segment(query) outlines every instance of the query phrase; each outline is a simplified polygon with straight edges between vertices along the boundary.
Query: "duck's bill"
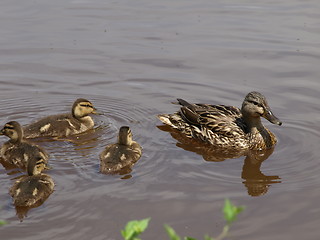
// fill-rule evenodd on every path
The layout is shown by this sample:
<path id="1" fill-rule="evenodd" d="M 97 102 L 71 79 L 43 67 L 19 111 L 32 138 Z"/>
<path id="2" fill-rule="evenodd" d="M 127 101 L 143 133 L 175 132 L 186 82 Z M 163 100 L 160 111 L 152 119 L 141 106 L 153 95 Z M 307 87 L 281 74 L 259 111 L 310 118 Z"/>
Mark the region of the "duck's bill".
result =
<path id="1" fill-rule="evenodd" d="M 90 113 L 95 114 L 99 115 L 99 113 L 95 107 L 93 107 L 93 111 Z"/>
<path id="2" fill-rule="evenodd" d="M 272 110 L 267 110 L 265 114 L 264 115 L 265 118 L 269 121 L 274 124 L 276 124 L 280 126 L 282 125 L 282 122 L 270 111 Z"/>
<path id="3" fill-rule="evenodd" d="M 97 115 L 106 115 L 106 113 L 98 111 L 94 111 L 93 113 L 92 111 L 92 114 Z"/>
<path id="4" fill-rule="evenodd" d="M 105 115 L 105 113 L 104 113 L 96 110 L 92 112 L 92 114 L 99 115 Z"/>

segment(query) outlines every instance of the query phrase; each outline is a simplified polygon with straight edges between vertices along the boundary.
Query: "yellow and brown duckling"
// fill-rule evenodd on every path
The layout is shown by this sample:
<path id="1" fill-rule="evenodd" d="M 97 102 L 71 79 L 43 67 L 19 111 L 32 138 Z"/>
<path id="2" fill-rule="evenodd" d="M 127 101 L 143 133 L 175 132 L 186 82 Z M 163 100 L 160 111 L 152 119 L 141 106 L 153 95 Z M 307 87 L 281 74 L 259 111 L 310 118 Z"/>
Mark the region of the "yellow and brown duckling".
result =
<path id="1" fill-rule="evenodd" d="M 5 135 L 11 139 L 3 144 L 0 150 L 0 156 L 5 164 L 13 165 L 26 171 L 28 160 L 36 158 L 42 159 L 46 167 L 48 160 L 49 156 L 42 148 L 35 144 L 31 143 L 24 139 L 23 129 L 19 123 L 15 121 L 10 121 L 4 125 L 4 126 L 0 131 L 0 135 Z"/>
<path id="2" fill-rule="evenodd" d="M 24 127 L 24 130 L 26 138 L 47 137 L 64 137 L 81 133 L 93 128 L 94 126 L 94 122 L 90 114 L 96 114 L 96 110 L 91 102 L 82 98 L 78 98 L 74 103 L 72 107 L 71 113 L 61 114 L 48 116 L 41 119 Z"/>
<path id="3" fill-rule="evenodd" d="M 46 166 L 41 158 L 33 158 L 28 162 L 27 171 L 28 175 L 22 177 L 14 183 L 9 192 L 13 199 L 13 202 L 16 207 L 30 207 L 41 204 L 48 198 L 53 191 L 54 187 L 54 183 L 52 179 L 49 175 L 41 173 L 46 167 Z"/>
<path id="4" fill-rule="evenodd" d="M 142 153 L 142 149 L 140 145 L 132 139 L 132 132 L 128 126 L 122 126 L 119 131 L 118 141 L 117 143 L 108 145 L 100 154 L 100 172 L 108 174 L 113 174 L 117 173 L 123 169 L 132 167 L 139 159 Z"/>
<path id="5" fill-rule="evenodd" d="M 277 140 L 274 134 L 265 127 L 261 121 L 261 116 L 274 124 L 281 125 L 282 123 L 278 118 L 273 115 L 265 97 L 260 92 L 249 92 L 246 96 L 243 102 L 241 109 L 233 106 L 201 104 L 191 104 L 182 99 L 178 99 L 179 104 L 182 105 L 180 111 L 173 114 L 161 114 L 157 116 L 163 123 L 173 128 L 178 130 L 187 137 L 197 139 L 202 142 L 213 145 L 218 147 L 238 149 L 250 149 L 254 150 L 270 148 L 276 144 Z"/>

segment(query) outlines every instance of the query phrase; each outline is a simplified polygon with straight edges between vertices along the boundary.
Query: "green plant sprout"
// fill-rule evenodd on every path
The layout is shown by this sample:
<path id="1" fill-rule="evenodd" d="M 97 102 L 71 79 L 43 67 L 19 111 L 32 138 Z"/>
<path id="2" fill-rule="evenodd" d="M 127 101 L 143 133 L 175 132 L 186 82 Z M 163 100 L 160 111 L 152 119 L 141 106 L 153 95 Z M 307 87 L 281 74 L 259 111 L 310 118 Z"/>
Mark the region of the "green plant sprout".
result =
<path id="1" fill-rule="evenodd" d="M 0 220 L 0 226 L 2 226 L 8 224 L 8 222 L 4 220 Z M 2 208 L 1 206 L 0 209 Z"/>
<path id="2" fill-rule="evenodd" d="M 6 221 L 2 220 L 0 220 L 0 226 L 6 225 L 8 223 Z"/>
<path id="3" fill-rule="evenodd" d="M 151 218 L 147 218 L 142 220 L 137 220 L 129 221 L 125 227 L 125 229 L 121 231 L 121 233 L 124 239 L 127 240 L 141 240 L 141 239 L 137 237 L 143 232 L 145 231 L 145 230 L 148 226 L 150 219 Z"/>
<path id="4" fill-rule="evenodd" d="M 221 233 L 218 237 L 214 238 L 211 237 L 207 235 L 204 236 L 204 240 L 221 240 L 225 238 L 229 232 L 231 224 L 236 220 L 238 215 L 244 210 L 244 206 L 237 206 L 233 205 L 229 199 L 225 199 L 225 201 L 223 209 L 224 217 L 226 221 L 226 223 Z M 174 230 L 168 225 L 164 225 L 165 228 L 170 239 L 171 240 L 181 240 L 180 236 L 176 234 Z M 197 240 L 197 239 L 190 237 L 185 237 L 184 240 Z"/>
<path id="5" fill-rule="evenodd" d="M 171 240 L 179 240 L 181 239 L 180 236 L 178 236 L 173 228 L 166 224 L 165 223 L 164 227 L 170 239 Z"/>
<path id="6" fill-rule="evenodd" d="M 226 223 L 220 235 L 214 238 L 207 235 L 204 236 L 204 240 L 221 240 L 225 238 L 228 234 L 230 229 L 231 224 L 236 220 L 238 215 L 244 210 L 244 206 L 237 206 L 233 205 L 229 199 L 225 199 L 224 207 L 222 209 Z M 150 218 L 149 218 L 138 221 L 136 220 L 128 222 L 124 230 L 121 231 L 122 235 L 125 240 L 142 240 L 138 236 L 143 232 L 144 232 L 148 225 Z M 173 228 L 166 224 L 163 225 L 170 239 L 171 240 L 181 240 L 181 237 L 177 234 Z M 197 239 L 190 237 L 184 237 L 183 240 L 197 240 Z"/>

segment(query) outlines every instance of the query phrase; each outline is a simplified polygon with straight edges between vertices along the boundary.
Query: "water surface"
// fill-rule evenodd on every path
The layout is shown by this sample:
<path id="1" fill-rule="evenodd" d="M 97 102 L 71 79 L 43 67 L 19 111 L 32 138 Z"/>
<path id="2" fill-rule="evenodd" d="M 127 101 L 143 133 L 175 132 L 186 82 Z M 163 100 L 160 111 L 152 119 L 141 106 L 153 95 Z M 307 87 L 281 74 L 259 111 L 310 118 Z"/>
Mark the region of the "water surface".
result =
<path id="1" fill-rule="evenodd" d="M 12 119 L 25 124 L 47 115 L 70 111 L 73 101 L 80 96 L 89 99 L 104 115 L 95 116 L 96 129 L 69 141 L 38 141 L 50 154 L 51 170 L 47 172 L 56 183 L 55 191 L 43 205 L 30 210 L 21 223 L 7 191 L 20 174 L 0 168 L 0 199 L 1 203 L 0 218 L 10 223 L 0 229 L 2 239 L 83 239 L 106 240 L 121 239 L 120 230 L 130 219 L 152 218 L 149 228 L 143 235 L 143 239 L 167 239 L 162 223 L 169 223 L 178 233 L 202 239 L 203 234 L 218 235 L 224 224 L 221 207 L 226 196 L 236 204 L 248 206 L 232 227 L 230 239 L 317 239 L 320 234 L 318 200 L 320 196 L 319 138 L 320 108 L 318 102 L 320 89 L 319 58 L 319 3 L 315 1 L 245 1 L 166 1 L 123 1 L 81 0 L 59 1 L 1 1 L 0 6 L 0 85 L 1 125 Z M 280 127 L 263 121 L 268 128 L 275 133 L 279 141 L 269 157 L 260 161 L 254 161 L 243 156 L 222 161 L 207 161 L 202 154 L 182 145 L 167 132 L 159 130 L 160 121 L 155 118 L 157 114 L 175 112 L 179 107 L 170 103 L 179 97 L 192 102 L 241 106 L 244 96 L 252 90 L 262 92 L 266 97 L 274 113 L 284 124 Z M 121 125 L 130 125 L 135 140 L 143 146 L 143 155 L 125 180 L 120 176 L 107 176 L 99 173 L 98 156 L 106 145 L 115 141 L 118 130 Z M 2 136 L 1 144 L 7 140 Z"/>

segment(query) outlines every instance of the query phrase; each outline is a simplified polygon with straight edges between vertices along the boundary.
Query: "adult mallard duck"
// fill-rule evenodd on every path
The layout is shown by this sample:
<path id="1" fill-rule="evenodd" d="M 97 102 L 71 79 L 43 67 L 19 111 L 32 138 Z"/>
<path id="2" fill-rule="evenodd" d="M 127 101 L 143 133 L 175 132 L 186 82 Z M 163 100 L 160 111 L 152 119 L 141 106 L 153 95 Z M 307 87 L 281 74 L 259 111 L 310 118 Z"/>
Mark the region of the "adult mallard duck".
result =
<path id="1" fill-rule="evenodd" d="M 100 172 L 105 173 L 109 173 L 113 174 L 118 172 L 125 168 L 129 168 L 133 166 L 135 162 L 137 162 L 141 156 L 142 152 L 141 146 L 136 142 L 132 140 L 132 132 L 128 126 L 122 126 L 119 131 L 118 142 L 114 144 L 111 144 L 105 147 L 105 149 L 101 152 L 100 157 Z"/>
<path id="2" fill-rule="evenodd" d="M 53 191 L 54 187 L 54 183 L 52 179 L 49 175 L 42 173 L 42 170 L 46 167 L 44 163 L 41 158 L 32 158 L 28 163 L 27 170 L 28 174 L 22 177 L 14 183 L 14 185 L 10 188 L 9 192 L 13 199 L 13 202 L 16 207 L 32 207 L 36 205 L 42 204 L 49 196 Z"/>
<path id="3" fill-rule="evenodd" d="M 49 155 L 42 148 L 35 144 L 29 142 L 23 138 L 23 130 L 21 126 L 18 122 L 14 121 L 10 121 L 4 125 L 4 126 L 0 131 L 0 135 L 4 135 L 10 138 L 10 140 L 3 144 L 0 150 L 0 156 L 5 164 L 13 165 L 26 171 L 28 160 L 36 158 L 42 159 L 43 163 L 46 165 L 48 161 Z"/>
<path id="4" fill-rule="evenodd" d="M 249 92 L 246 96 L 243 102 L 241 109 L 233 106 L 200 104 L 191 104 L 184 100 L 178 99 L 179 104 L 182 105 L 180 111 L 173 114 L 161 114 L 157 116 L 162 122 L 178 130 L 188 138 L 193 138 L 212 145 L 223 148 L 244 149 L 250 149 L 254 150 L 270 148 L 276 144 L 277 140 L 274 134 L 262 125 L 261 117 L 265 118 L 273 124 L 282 125 L 281 121 L 273 115 L 265 97 L 260 92 Z"/>
<path id="5" fill-rule="evenodd" d="M 72 107 L 71 113 L 62 114 L 45 117 L 39 120 L 24 127 L 24 130 L 26 138 L 47 137 L 65 137 L 67 136 L 81 133 L 93 128 L 94 122 L 92 118 L 89 114 L 95 114 L 96 110 L 91 102 L 85 99 L 81 98 L 75 101 Z"/>

